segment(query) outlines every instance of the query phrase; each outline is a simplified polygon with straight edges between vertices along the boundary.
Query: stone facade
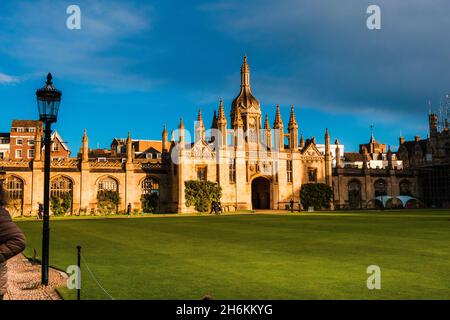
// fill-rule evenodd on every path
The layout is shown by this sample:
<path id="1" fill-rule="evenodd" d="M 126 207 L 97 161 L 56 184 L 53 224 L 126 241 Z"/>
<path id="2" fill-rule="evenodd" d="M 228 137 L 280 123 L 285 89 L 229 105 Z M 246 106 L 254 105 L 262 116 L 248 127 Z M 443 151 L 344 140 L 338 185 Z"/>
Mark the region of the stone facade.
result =
<path id="1" fill-rule="evenodd" d="M 171 142 L 165 127 L 162 133 L 162 139 L 155 149 L 160 154 L 156 157 L 136 157 L 136 143 L 129 134 L 126 140 L 120 139 L 111 149 L 119 150 L 120 156 L 102 159 L 91 158 L 86 130 L 83 136 L 79 158 L 51 161 L 51 194 L 56 196 L 70 192 L 72 204 L 69 214 L 81 215 L 95 213 L 98 208 L 97 194 L 101 190 L 117 191 L 121 201 L 116 211 L 125 213 L 129 204 L 133 210 L 141 210 L 141 195 L 153 192 L 159 193 L 158 212 L 193 212 L 194 208 L 186 206 L 184 182 L 188 180 L 206 180 L 216 182 L 222 189 L 221 205 L 227 211 L 250 209 L 285 209 L 292 199 L 298 208 L 301 186 L 306 183 L 324 183 L 332 187 L 334 196 L 332 206 L 336 208 L 368 208 L 377 206 L 376 196 L 397 196 L 407 192 L 409 196 L 418 196 L 417 174 L 413 169 L 399 170 L 393 163 L 394 156 L 390 150 L 385 155 L 389 165 L 383 169 L 370 169 L 366 162 L 371 160 L 370 152 L 380 154 L 386 151 L 381 144 L 363 146 L 361 155 L 363 167 L 345 167 L 341 162 L 344 157 L 339 148 L 339 142 L 331 146 L 328 129 L 324 134 L 324 145 L 318 145 L 314 137 L 305 140 L 298 132 L 298 127 L 293 106 L 286 128 L 283 122 L 279 107 L 275 108 L 275 119 L 271 127 L 267 115 L 263 118 L 260 104 L 252 92 L 250 82 L 250 69 L 245 56 L 241 69 L 241 85 L 239 95 L 233 100 L 229 120 L 225 115 L 225 109 L 221 99 L 210 130 L 206 130 L 201 111 L 197 115 L 192 142 L 181 118 L 177 131 L 173 132 Z M 36 157 L 32 160 L 0 160 L 0 166 L 6 173 L 4 184 L 11 198 L 13 215 L 35 215 L 43 198 L 43 157 Z"/>

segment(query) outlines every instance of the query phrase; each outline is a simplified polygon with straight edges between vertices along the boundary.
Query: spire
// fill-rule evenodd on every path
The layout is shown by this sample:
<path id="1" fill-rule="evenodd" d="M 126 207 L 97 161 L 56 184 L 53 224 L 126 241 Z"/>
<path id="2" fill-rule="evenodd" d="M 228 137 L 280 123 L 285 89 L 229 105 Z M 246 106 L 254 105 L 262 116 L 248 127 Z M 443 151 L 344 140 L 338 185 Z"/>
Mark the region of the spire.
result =
<path id="1" fill-rule="evenodd" d="M 179 142 L 181 147 L 184 147 L 184 124 L 182 119 L 180 116 L 180 120 L 178 128 L 179 132 L 178 134 L 179 136 Z"/>
<path id="2" fill-rule="evenodd" d="M 370 127 L 371 131 L 371 136 L 370 143 L 374 143 L 375 142 L 374 135 L 374 128 L 373 123 Z"/>
<path id="3" fill-rule="evenodd" d="M 340 144 L 338 139 L 336 139 L 335 142 L 336 147 L 335 151 L 336 167 L 336 168 L 340 168 L 341 166 L 341 151 L 339 145 Z"/>
<path id="4" fill-rule="evenodd" d="M 182 119 L 180 116 L 180 120 L 178 128 L 180 129 L 184 129 L 184 124 Z"/>
<path id="5" fill-rule="evenodd" d="M 221 97 L 220 100 L 219 105 L 218 120 L 222 121 L 224 120 L 226 121 L 225 113 L 223 105 L 223 101 Z"/>
<path id="6" fill-rule="evenodd" d="M 288 126 L 291 127 L 297 127 L 297 122 L 295 116 L 294 110 L 294 106 L 292 105 L 291 107 L 289 123 Z"/>
<path id="7" fill-rule="evenodd" d="M 269 119 L 267 113 L 265 117 L 264 129 L 269 130 L 270 130 Z"/>
<path id="8" fill-rule="evenodd" d="M 128 134 L 126 141 L 126 145 L 127 157 L 126 161 L 127 163 L 131 163 L 133 159 L 133 150 L 131 136 L 129 131 Z"/>
<path id="9" fill-rule="evenodd" d="M 216 110 L 214 110 L 213 115 L 213 117 L 211 127 L 213 129 L 217 129 L 218 127 L 218 119 Z"/>
<path id="10" fill-rule="evenodd" d="M 274 129 L 278 129 L 283 128 L 283 124 L 281 116 L 279 104 L 278 106 L 277 104 L 276 109 L 276 113 L 274 122 L 273 127 Z"/>
<path id="11" fill-rule="evenodd" d="M 88 145 L 88 138 L 86 129 L 84 129 L 84 131 L 82 139 L 82 162 L 88 162 L 88 152 L 89 154 Z"/>
<path id="12" fill-rule="evenodd" d="M 242 127 L 243 127 L 243 121 L 241 115 L 240 109 L 236 109 L 235 115 L 234 118 L 234 128 L 236 129 Z"/>
<path id="13" fill-rule="evenodd" d="M 224 110 L 223 102 L 222 98 L 220 98 L 218 115 L 217 120 L 217 129 L 220 130 L 221 134 L 220 142 L 220 146 L 225 147 L 227 146 L 228 135 L 227 128 L 227 121 Z"/>
<path id="14" fill-rule="evenodd" d="M 247 60 L 247 55 L 244 55 L 243 62 L 241 68 L 241 87 L 250 87 L 250 69 Z"/>
<path id="15" fill-rule="evenodd" d="M 203 140 L 204 142 L 205 138 L 205 129 L 202 116 L 201 109 L 199 109 L 198 113 L 196 126 L 195 131 L 195 141 Z"/>
<path id="16" fill-rule="evenodd" d="M 163 152 L 167 152 L 169 148 L 168 139 L 168 133 L 166 129 L 166 125 L 163 126 L 162 137 L 162 150 Z"/>
<path id="17" fill-rule="evenodd" d="M 300 143 L 299 141 L 300 147 L 300 148 L 304 148 L 305 144 L 305 141 L 302 133 L 301 132 L 300 139 Z"/>
<path id="18" fill-rule="evenodd" d="M 199 109 L 198 112 L 197 120 L 198 122 L 202 122 L 203 124 L 202 112 L 201 114 L 201 109 Z"/>

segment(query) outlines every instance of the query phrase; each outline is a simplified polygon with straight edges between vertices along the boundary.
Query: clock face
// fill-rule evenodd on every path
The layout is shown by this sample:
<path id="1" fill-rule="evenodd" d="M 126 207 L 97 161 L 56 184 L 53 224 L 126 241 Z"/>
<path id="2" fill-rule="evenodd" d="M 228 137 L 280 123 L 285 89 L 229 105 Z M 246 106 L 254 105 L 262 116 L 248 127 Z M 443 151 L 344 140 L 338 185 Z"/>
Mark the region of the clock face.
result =
<path id="1" fill-rule="evenodd" d="M 255 119 L 254 118 L 250 118 L 249 121 L 250 125 L 254 125 L 255 123 Z"/>

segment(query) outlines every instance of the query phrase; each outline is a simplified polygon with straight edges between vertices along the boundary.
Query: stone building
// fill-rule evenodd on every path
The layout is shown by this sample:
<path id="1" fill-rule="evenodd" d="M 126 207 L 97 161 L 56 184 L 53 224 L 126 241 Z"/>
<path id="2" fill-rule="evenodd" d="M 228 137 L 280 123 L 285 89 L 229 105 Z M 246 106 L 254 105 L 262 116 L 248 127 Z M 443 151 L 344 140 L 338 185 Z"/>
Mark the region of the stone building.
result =
<path id="1" fill-rule="evenodd" d="M 398 156 L 404 162 L 405 167 L 415 169 L 418 173 L 420 193 L 425 203 L 429 206 L 446 207 L 450 207 L 450 133 L 448 119 L 446 118 L 439 120 L 437 113 L 430 113 L 428 118 L 429 124 L 429 135 L 426 139 L 422 139 L 417 135 L 413 141 L 405 141 L 404 137 L 399 137 L 399 143 Z M 441 126 L 438 125 L 440 120 Z"/>
<path id="2" fill-rule="evenodd" d="M 193 212 L 194 208 L 186 206 L 184 182 L 190 180 L 207 180 L 217 183 L 222 189 L 221 203 L 225 210 L 231 211 L 245 209 L 285 209 L 291 200 L 298 204 L 301 187 L 306 183 L 324 183 L 332 187 L 334 196 L 332 205 L 336 208 L 375 208 L 379 200 L 386 205 L 386 200 L 392 202 L 403 194 L 410 196 L 418 196 L 417 175 L 413 169 L 399 169 L 395 166 L 393 153 L 379 145 L 370 145 L 360 153 L 363 165 L 359 167 L 344 166 L 343 144 L 331 144 L 329 131 L 324 129 L 324 144 L 317 144 L 315 137 L 306 139 L 301 135 L 293 106 L 287 124 L 282 119 L 279 106 L 274 107 L 275 118 L 271 126 L 267 114 L 263 115 L 260 102 L 253 94 L 250 79 L 250 68 L 245 56 L 241 68 L 241 89 L 231 105 L 228 119 L 223 102 L 219 101 L 218 110 L 213 116 L 211 128 L 206 128 L 201 111 L 198 112 L 192 139 L 182 120 L 170 139 L 164 126 L 161 141 L 140 144 L 129 135 L 126 139 L 114 139 L 110 150 L 101 151 L 106 155 L 100 162 L 89 147 L 87 131 L 83 134 L 82 145 L 78 158 L 54 160 L 51 167 L 51 195 L 55 197 L 69 194 L 72 201 L 68 214 L 91 214 L 97 212 L 99 205 L 98 195 L 100 191 L 107 190 L 118 193 L 120 197 L 117 212 L 125 212 L 128 205 L 139 211 L 142 205 L 141 200 L 143 195 L 154 193 L 158 194 L 157 212 Z M 34 215 L 43 199 L 43 158 L 38 156 L 33 159 L 18 159 L 0 160 L 0 168 L 7 172 L 4 185 L 11 199 L 12 212 L 16 215 Z M 374 155 L 387 157 L 387 166 L 376 170 L 368 165 L 368 161 L 373 160 Z M 156 156 L 141 156 L 135 150 L 142 147 L 143 153 L 153 149 Z M 41 142 L 36 138 L 36 149 Z"/>

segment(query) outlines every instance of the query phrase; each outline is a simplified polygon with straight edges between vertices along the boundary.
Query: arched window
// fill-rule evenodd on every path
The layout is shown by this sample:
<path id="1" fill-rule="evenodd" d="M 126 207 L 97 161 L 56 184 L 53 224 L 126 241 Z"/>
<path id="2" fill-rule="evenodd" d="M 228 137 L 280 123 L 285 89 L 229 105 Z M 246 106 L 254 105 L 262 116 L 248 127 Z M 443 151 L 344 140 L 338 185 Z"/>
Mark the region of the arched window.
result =
<path id="1" fill-rule="evenodd" d="M 353 209 L 360 208 L 361 208 L 361 184 L 359 181 L 355 180 L 351 181 L 348 185 L 348 195 L 349 207 Z"/>
<path id="2" fill-rule="evenodd" d="M 159 184 L 158 180 L 152 177 L 148 177 L 143 180 L 141 185 L 142 189 L 142 194 L 150 194 L 154 193 L 159 194 Z"/>
<path id="3" fill-rule="evenodd" d="M 118 184 L 116 180 L 110 177 L 106 177 L 99 181 L 98 186 L 98 191 L 104 191 L 102 190 L 113 191 L 118 191 Z"/>
<path id="4" fill-rule="evenodd" d="M 410 181 L 404 180 L 400 182 L 399 187 L 400 191 L 400 195 L 404 195 L 411 196 L 411 183 L 409 182 Z"/>
<path id="5" fill-rule="evenodd" d="M 24 182 L 20 178 L 13 176 L 8 176 L 4 181 L 3 187 L 7 194 L 8 198 L 8 209 L 13 217 L 17 215 L 22 215 L 23 211 L 23 204 L 24 186 Z"/>
<path id="6" fill-rule="evenodd" d="M 380 179 L 381 180 L 377 180 L 374 185 L 375 191 L 375 197 L 383 196 L 387 195 L 387 185 L 385 181 Z"/>
<path id="7" fill-rule="evenodd" d="M 56 197 L 61 198 L 64 194 L 68 193 L 72 195 L 73 188 L 73 184 L 71 180 L 69 178 L 63 177 L 59 177 L 54 179 L 51 181 L 51 192 L 50 190 L 51 197 Z"/>

